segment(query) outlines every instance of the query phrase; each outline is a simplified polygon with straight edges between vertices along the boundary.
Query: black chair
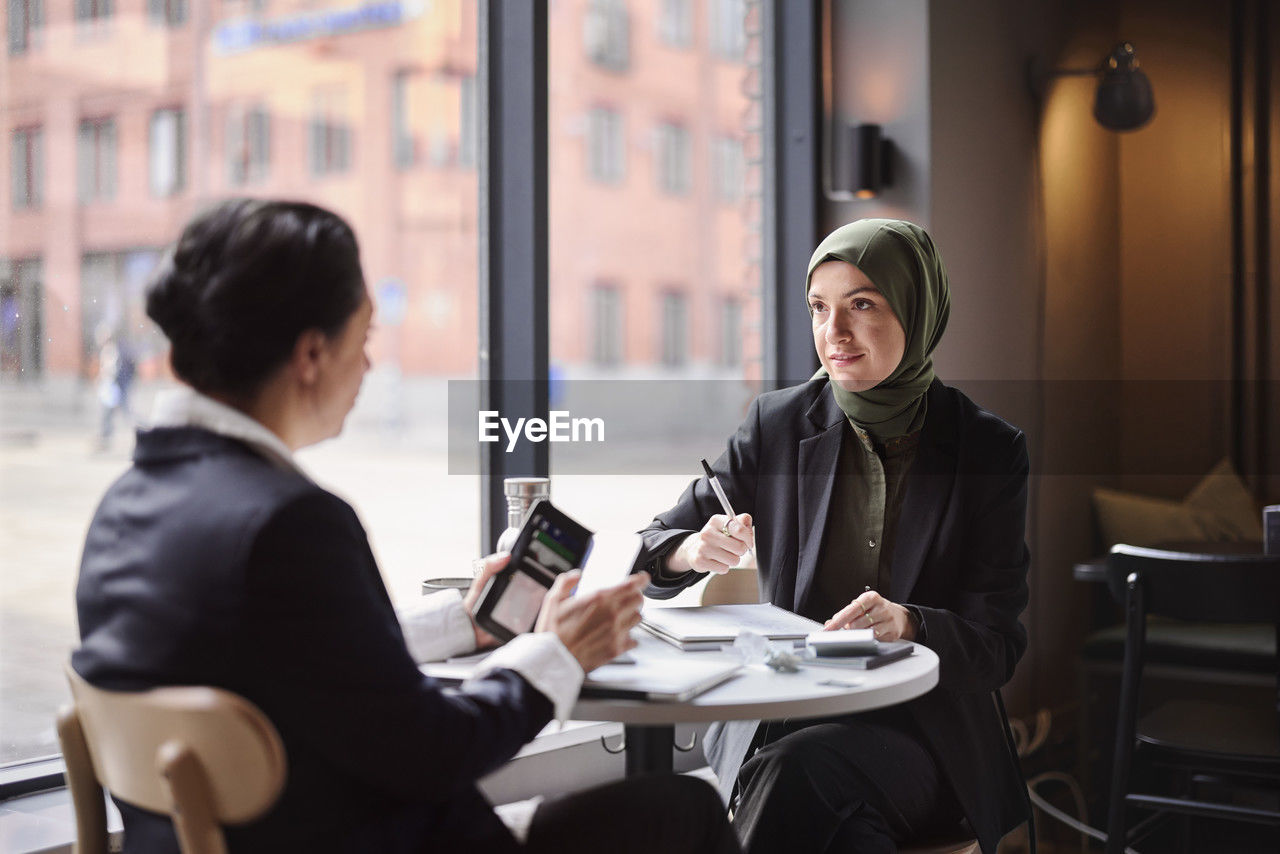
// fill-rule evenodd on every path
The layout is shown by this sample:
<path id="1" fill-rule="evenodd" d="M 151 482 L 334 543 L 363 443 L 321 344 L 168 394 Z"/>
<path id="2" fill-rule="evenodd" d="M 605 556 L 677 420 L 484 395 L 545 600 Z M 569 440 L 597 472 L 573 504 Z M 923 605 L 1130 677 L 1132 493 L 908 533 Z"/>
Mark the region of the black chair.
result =
<path id="1" fill-rule="evenodd" d="M 1108 854 L 1118 854 L 1174 816 L 1197 816 L 1280 826 L 1280 809 L 1256 803 L 1259 792 L 1264 802 L 1280 791 L 1280 695 L 1272 691 L 1268 700 L 1255 706 L 1215 702 L 1210 699 L 1178 699 L 1157 706 L 1139 722 L 1138 713 L 1146 656 L 1148 614 L 1189 622 L 1246 623 L 1280 623 L 1280 555 L 1204 555 L 1118 545 L 1108 556 L 1108 582 L 1114 596 L 1125 605 L 1126 637 L 1108 815 Z M 1141 767 L 1152 780 L 1171 783 L 1160 791 L 1134 791 L 1133 772 Z M 1150 813 L 1131 828 L 1129 807 Z M 1270 674 L 1278 673 L 1273 657 Z"/>

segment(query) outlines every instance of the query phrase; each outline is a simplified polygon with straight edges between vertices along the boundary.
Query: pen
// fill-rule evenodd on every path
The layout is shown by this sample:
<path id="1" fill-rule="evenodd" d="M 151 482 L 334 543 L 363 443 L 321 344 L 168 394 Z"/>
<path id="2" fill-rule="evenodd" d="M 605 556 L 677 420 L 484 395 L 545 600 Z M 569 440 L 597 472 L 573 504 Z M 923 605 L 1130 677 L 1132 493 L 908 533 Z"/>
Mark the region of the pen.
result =
<path id="1" fill-rule="evenodd" d="M 720 482 L 705 459 L 704 457 L 700 461 L 705 473 L 714 492 L 718 499 L 724 513 L 731 519 L 737 515 L 734 511 L 726 495 Z M 749 551 L 754 559 L 756 554 L 753 546 L 749 546 Z M 727 533 L 727 522 L 726 527 L 725 533 Z"/>

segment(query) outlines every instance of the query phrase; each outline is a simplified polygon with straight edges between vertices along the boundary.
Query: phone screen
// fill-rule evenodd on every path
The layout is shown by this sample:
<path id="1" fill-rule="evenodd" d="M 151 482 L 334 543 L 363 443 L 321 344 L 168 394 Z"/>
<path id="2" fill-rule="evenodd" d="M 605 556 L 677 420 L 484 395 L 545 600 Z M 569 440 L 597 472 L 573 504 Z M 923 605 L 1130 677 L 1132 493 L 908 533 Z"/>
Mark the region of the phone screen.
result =
<path id="1" fill-rule="evenodd" d="M 535 622 L 547 589 L 525 573 L 517 572 L 513 575 L 502 596 L 491 612 L 492 619 L 515 634 L 527 631 Z"/>
<path id="2" fill-rule="evenodd" d="M 477 622 L 502 640 L 533 629 L 545 595 L 557 576 L 582 565 L 590 550 L 593 534 L 544 500 L 535 505 L 516 542 L 510 567 L 491 580 L 482 595 L 476 614 Z"/>

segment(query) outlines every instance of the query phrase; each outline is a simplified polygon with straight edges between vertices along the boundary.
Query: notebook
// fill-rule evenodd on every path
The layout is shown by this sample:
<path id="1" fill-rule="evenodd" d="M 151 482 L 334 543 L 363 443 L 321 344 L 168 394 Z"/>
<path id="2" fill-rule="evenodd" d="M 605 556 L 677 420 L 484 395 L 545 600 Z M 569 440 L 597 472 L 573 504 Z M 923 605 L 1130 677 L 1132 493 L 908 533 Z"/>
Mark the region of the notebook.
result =
<path id="1" fill-rule="evenodd" d="M 700 658 L 692 660 L 647 657 L 636 655 L 630 663 L 613 662 L 600 666 L 586 676 L 581 691 L 583 697 L 621 698 L 669 702 L 684 702 L 728 680 L 741 671 L 742 666 L 739 662 Z M 450 684 L 459 684 L 471 676 L 488 654 L 487 652 L 441 662 L 433 662 L 422 666 L 421 670 L 431 677 Z"/>
<path id="2" fill-rule="evenodd" d="M 686 651 L 715 650 L 734 641 L 740 630 L 747 629 L 775 641 L 789 641 L 799 643 L 810 633 L 821 630 L 821 624 L 768 603 L 754 604 L 738 604 L 664 608 L 649 606 L 644 609 L 641 626 L 655 636 Z"/>
<path id="3" fill-rule="evenodd" d="M 806 665 L 828 666 L 838 668 L 865 670 L 874 669 L 905 658 L 913 654 L 915 645 L 909 641 L 897 641 L 895 642 L 879 642 L 877 650 L 873 653 L 849 655 L 815 655 L 811 648 L 806 648 L 801 655 L 802 662 Z"/>
<path id="4" fill-rule="evenodd" d="M 605 664 L 589 673 L 582 687 L 582 697 L 603 697 L 644 699 L 653 701 L 680 702 L 690 699 L 732 678 L 741 671 L 742 665 L 737 662 L 705 659 L 685 660 L 668 658 L 652 659 L 637 657 L 634 664 Z"/>

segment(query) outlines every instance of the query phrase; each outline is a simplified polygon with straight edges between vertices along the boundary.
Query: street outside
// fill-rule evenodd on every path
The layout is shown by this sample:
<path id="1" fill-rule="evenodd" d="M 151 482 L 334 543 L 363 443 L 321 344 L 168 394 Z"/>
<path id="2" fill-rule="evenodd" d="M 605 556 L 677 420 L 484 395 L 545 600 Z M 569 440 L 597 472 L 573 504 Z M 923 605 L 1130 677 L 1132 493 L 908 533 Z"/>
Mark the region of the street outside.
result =
<path id="1" fill-rule="evenodd" d="M 98 415 L 91 388 L 36 389 L 0 385 L 0 765 L 58 753 L 53 715 L 68 695 L 61 669 L 77 639 L 74 611 L 74 589 L 84 534 L 100 495 L 128 465 L 133 440 L 130 431 L 118 427 L 107 449 L 97 447 Z M 443 384 L 413 393 L 412 428 L 387 431 L 385 395 L 363 394 L 342 438 L 299 453 L 300 462 L 318 481 L 353 504 L 363 520 L 393 599 L 403 602 L 420 594 L 423 578 L 466 575 L 479 549 L 479 479 L 473 475 L 448 475 Z M 616 475 L 566 475 L 553 477 L 553 496 L 559 506 L 599 533 L 618 534 L 643 527 L 654 513 L 672 504 L 692 474 L 626 474 L 624 489 Z M 137 388 L 133 411 L 146 413 L 156 387 Z M 687 594 L 677 601 L 690 604 L 697 594 Z"/>

